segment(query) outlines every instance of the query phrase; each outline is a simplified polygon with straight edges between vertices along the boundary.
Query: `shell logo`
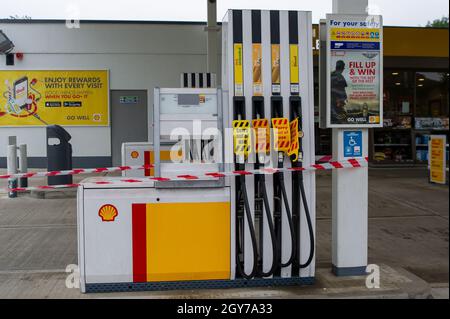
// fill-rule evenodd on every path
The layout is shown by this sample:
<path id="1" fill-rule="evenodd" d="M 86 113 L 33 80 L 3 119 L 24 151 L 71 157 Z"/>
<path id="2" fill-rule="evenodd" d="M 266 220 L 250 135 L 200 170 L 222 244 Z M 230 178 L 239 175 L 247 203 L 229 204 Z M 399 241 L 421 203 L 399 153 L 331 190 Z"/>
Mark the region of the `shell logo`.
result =
<path id="1" fill-rule="evenodd" d="M 118 217 L 118 211 L 116 207 L 110 204 L 107 204 L 100 207 L 98 214 L 101 218 L 103 222 L 107 222 L 114 221 L 116 217 L 117 215 Z"/>
<path id="2" fill-rule="evenodd" d="M 101 122 L 101 114 L 96 113 L 94 114 L 93 115 L 93 121 L 99 122 L 100 120 Z"/>
<path id="3" fill-rule="evenodd" d="M 132 151 L 131 153 L 131 157 L 134 159 L 138 158 L 139 156 L 139 152 L 136 151 Z"/>

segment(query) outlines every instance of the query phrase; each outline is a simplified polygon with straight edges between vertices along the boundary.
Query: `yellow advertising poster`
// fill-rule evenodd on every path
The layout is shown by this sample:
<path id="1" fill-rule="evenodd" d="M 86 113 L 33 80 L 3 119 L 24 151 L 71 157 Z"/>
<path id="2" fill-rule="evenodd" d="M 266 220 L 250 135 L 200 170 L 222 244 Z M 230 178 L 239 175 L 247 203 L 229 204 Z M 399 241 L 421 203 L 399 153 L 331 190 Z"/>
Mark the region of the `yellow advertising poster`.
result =
<path id="1" fill-rule="evenodd" d="M 15 70 L 13 71 L 0 71 L 0 126 L 39 126 L 56 124 L 66 126 L 107 126 L 109 122 L 109 97 L 108 70 L 89 70 L 85 71 L 65 70 Z"/>
<path id="2" fill-rule="evenodd" d="M 446 165 L 445 161 L 446 151 L 446 136 L 442 135 L 432 135 L 429 144 L 430 148 L 429 153 L 430 178 L 430 182 L 434 183 L 445 184 L 446 182 Z"/>
<path id="3" fill-rule="evenodd" d="M 235 43 L 234 46 L 234 75 L 235 95 L 238 96 L 242 96 L 243 94 L 243 54 L 242 50 L 243 48 L 241 43 Z"/>

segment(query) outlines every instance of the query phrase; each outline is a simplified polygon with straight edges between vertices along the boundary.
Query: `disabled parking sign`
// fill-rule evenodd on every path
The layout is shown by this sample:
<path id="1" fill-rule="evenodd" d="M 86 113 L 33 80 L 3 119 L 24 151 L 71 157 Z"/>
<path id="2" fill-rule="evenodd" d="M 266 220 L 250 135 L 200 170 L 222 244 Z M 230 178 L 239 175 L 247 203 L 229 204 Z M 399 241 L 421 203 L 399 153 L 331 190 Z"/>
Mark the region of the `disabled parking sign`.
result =
<path id="1" fill-rule="evenodd" d="M 344 136 L 344 157 L 362 157 L 362 131 L 345 131 L 343 132 Z"/>

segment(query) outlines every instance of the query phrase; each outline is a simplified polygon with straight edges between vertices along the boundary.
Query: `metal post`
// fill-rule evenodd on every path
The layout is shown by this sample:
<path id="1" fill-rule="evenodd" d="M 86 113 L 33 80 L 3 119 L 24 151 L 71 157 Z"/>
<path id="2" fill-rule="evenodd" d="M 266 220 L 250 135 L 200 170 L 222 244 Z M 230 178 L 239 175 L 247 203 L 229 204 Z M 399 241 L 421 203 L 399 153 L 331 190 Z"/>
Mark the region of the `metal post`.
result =
<path id="1" fill-rule="evenodd" d="M 218 44 L 217 33 L 219 29 L 217 25 L 217 5 L 216 0 L 207 0 L 207 27 L 204 29 L 207 33 L 207 72 L 213 73 L 217 73 L 218 55 Z"/>
<path id="2" fill-rule="evenodd" d="M 27 145 L 25 144 L 20 144 L 18 150 L 19 148 L 19 169 L 20 173 L 27 173 L 28 169 L 27 156 Z M 19 179 L 19 183 L 20 187 L 28 187 L 28 179 L 29 178 L 23 177 Z"/>
<path id="3" fill-rule="evenodd" d="M 8 145 L 7 148 L 7 174 L 16 174 L 17 172 L 17 146 L 15 145 Z M 8 181 L 8 188 L 10 189 L 17 188 L 17 178 L 9 178 Z M 17 196 L 17 192 L 13 191 L 8 191 L 8 197 L 11 198 L 16 198 Z"/>
<path id="4" fill-rule="evenodd" d="M 332 269 L 334 274 L 338 276 L 353 275 L 365 275 L 368 257 L 367 253 L 368 247 L 368 167 L 352 170 L 334 170 L 332 173 Z M 368 0 L 333 0 L 333 13 L 340 14 L 366 14 L 368 4 Z M 338 161 L 344 160 L 344 143 L 343 132 L 347 129 L 335 128 L 332 130 L 333 160 Z M 363 156 L 368 156 L 368 129 L 357 129 L 362 131 L 362 148 Z"/>

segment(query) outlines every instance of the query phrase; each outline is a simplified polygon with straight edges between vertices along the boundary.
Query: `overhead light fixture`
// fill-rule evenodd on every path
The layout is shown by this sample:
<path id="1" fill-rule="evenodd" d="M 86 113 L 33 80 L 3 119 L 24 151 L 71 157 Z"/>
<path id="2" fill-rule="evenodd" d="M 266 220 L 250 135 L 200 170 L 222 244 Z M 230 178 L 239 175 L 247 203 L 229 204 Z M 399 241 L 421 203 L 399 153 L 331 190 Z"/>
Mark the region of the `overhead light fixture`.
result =
<path id="1" fill-rule="evenodd" d="M 397 72 L 392 72 L 392 75 L 397 76 L 395 75 L 399 75 L 399 73 Z"/>
<path id="2" fill-rule="evenodd" d="M 425 79 L 423 78 L 419 78 L 418 81 L 425 81 Z"/>
<path id="3" fill-rule="evenodd" d="M 6 36 L 2 30 L 0 30 L 0 54 L 7 54 L 11 52 L 14 47 L 14 45 L 10 39 Z"/>
<path id="4" fill-rule="evenodd" d="M 396 82 L 396 83 L 394 84 L 398 86 L 402 84 L 400 82 Z"/>
<path id="5" fill-rule="evenodd" d="M 416 86 L 420 87 L 423 87 L 423 84 L 419 84 Z"/>

